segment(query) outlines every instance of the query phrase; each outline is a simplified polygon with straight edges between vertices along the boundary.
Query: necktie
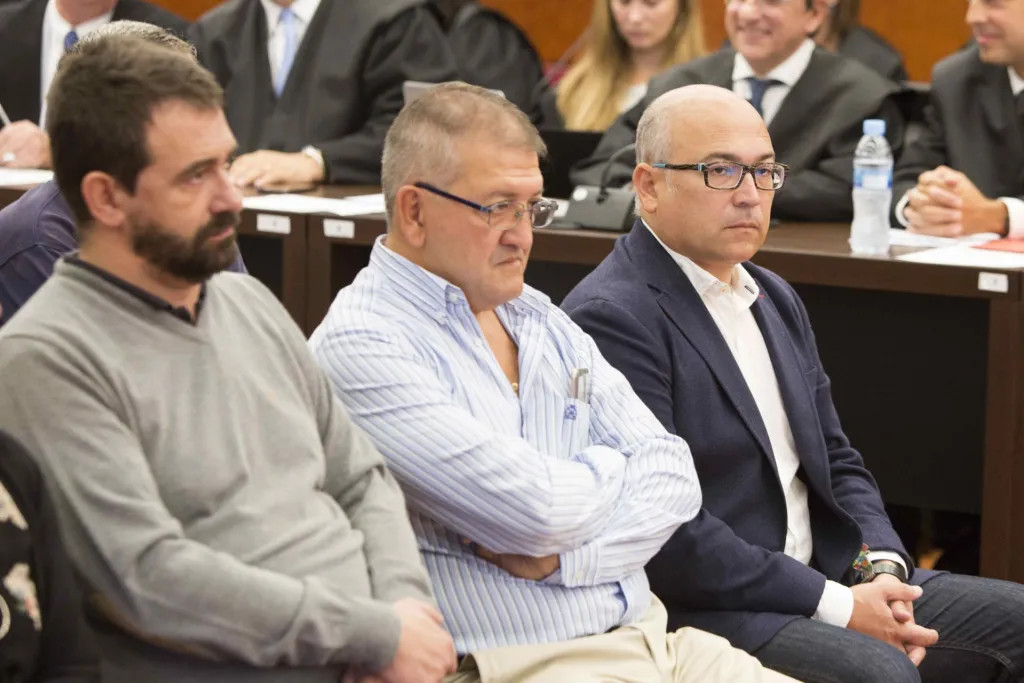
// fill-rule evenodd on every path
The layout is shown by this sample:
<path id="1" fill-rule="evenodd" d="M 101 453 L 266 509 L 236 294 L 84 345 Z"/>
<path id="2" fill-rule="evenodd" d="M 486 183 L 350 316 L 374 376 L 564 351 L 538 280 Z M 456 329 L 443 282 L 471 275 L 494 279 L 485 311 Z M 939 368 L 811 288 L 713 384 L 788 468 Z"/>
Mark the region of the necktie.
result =
<path id="1" fill-rule="evenodd" d="M 66 35 L 64 39 L 64 51 L 67 52 L 73 46 L 77 43 L 79 39 L 78 35 L 74 29 L 71 29 Z"/>
<path id="2" fill-rule="evenodd" d="M 288 7 L 284 7 L 281 12 L 279 20 L 279 25 L 283 40 L 283 47 L 282 54 L 274 85 L 275 93 L 280 96 L 287 81 L 288 75 L 293 64 L 297 49 L 296 30 L 296 14 Z"/>
<path id="3" fill-rule="evenodd" d="M 751 92 L 750 103 L 763 118 L 763 113 L 762 104 L 764 95 L 769 88 L 782 83 L 775 79 L 759 79 L 755 77 L 751 77 L 747 79 Z"/>

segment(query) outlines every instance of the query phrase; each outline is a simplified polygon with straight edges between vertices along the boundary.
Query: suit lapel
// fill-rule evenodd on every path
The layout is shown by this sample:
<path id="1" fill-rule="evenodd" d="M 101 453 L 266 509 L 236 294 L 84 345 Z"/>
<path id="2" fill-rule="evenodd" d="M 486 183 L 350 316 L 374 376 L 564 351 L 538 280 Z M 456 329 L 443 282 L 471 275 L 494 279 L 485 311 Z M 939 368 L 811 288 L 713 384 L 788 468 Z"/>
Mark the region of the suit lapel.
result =
<path id="1" fill-rule="evenodd" d="M 17 13 L 11 16 L 10 21 L 0 35 L 0 61 L 6 65 L 19 65 L 5 70 L 3 85 L 0 89 L 4 94 L 3 104 L 12 120 L 26 119 L 39 123 L 41 96 L 41 53 L 43 20 L 47 4 L 46 0 L 32 0 L 23 4 Z"/>
<path id="2" fill-rule="evenodd" d="M 735 57 L 735 51 L 731 49 L 723 50 L 722 58 L 714 61 L 710 64 L 706 79 L 706 84 L 715 85 L 731 90 L 733 89 L 733 82 L 732 75 Z"/>
<path id="3" fill-rule="evenodd" d="M 637 268 L 648 274 L 648 284 L 659 292 L 658 303 L 670 320 L 703 359 L 767 458 L 777 478 L 778 473 L 767 432 L 753 397 L 739 368 L 718 328 L 700 297 L 680 268 L 639 219 L 625 239 L 626 249 Z"/>
<path id="4" fill-rule="evenodd" d="M 826 88 L 822 85 L 828 82 L 828 74 L 815 50 L 804 73 L 790 89 L 768 127 L 769 134 L 775 147 L 776 154 L 780 157 L 790 157 L 785 151 L 792 141 L 800 140 L 802 129 L 807 128 L 808 112 L 816 111 L 816 104 Z"/>
<path id="5" fill-rule="evenodd" d="M 1010 85 L 1006 68 L 979 63 L 980 69 L 971 85 L 971 99 L 980 105 L 985 125 L 992 131 L 996 138 L 1002 139 L 1003 151 L 988 161 L 999 168 L 994 175 L 997 180 L 1016 179 L 1016 187 L 1024 186 L 1024 165 L 1020 162 L 1024 154 L 1024 134 L 1022 118 L 1017 109 Z"/>
<path id="6" fill-rule="evenodd" d="M 751 309 L 766 345 L 780 390 L 786 415 L 792 432 L 797 455 L 810 483 L 825 500 L 831 500 L 829 478 L 825 467 L 827 459 L 817 457 L 821 449 L 820 429 L 814 399 L 796 348 L 788 331 L 772 301 L 763 292 L 763 286 L 759 283 L 762 293 Z"/>

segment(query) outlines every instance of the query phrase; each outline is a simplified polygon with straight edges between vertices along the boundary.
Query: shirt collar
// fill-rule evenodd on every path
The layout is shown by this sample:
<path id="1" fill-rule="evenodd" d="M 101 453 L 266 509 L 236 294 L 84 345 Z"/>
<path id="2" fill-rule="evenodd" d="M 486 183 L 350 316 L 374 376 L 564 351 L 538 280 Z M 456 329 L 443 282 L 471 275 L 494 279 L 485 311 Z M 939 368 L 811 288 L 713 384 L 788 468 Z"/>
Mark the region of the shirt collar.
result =
<path id="1" fill-rule="evenodd" d="M 1012 93 L 1015 96 L 1024 90 L 1024 78 L 1015 71 L 1013 67 L 1007 67 L 1007 70 Z"/>
<path id="2" fill-rule="evenodd" d="M 206 291 L 206 283 L 202 283 L 199 297 L 196 304 L 194 318 L 188 309 L 184 307 L 176 307 L 164 299 L 134 285 L 101 268 L 80 259 L 76 252 L 64 258 L 65 262 L 73 266 L 79 267 L 99 277 L 147 304 L 157 310 L 166 312 L 183 321 L 194 325 L 197 321 L 205 299 Z"/>
<path id="3" fill-rule="evenodd" d="M 759 296 L 760 291 L 756 282 L 746 269 L 740 264 L 736 264 L 733 268 L 730 284 L 726 284 L 699 266 L 690 259 L 667 246 L 645 221 L 641 221 L 651 234 L 677 264 L 697 292 L 702 297 L 713 297 L 731 293 L 737 297 L 746 307 L 752 306 Z"/>
<path id="4" fill-rule="evenodd" d="M 464 292 L 457 286 L 438 275 L 418 265 L 386 246 L 386 235 L 382 235 L 376 239 L 370 255 L 370 267 L 380 272 L 392 283 L 401 283 L 392 290 L 397 295 L 407 300 L 418 310 L 422 310 L 439 323 L 444 322 L 449 305 L 468 305 Z M 506 309 L 520 314 L 546 316 L 550 298 L 529 286 L 525 286 L 520 296 L 502 305 L 498 309 Z"/>
<path id="5" fill-rule="evenodd" d="M 73 28 L 80 39 L 94 30 L 109 23 L 112 17 L 113 11 L 105 13 L 74 26 L 65 20 L 57 9 L 55 0 L 49 0 L 45 11 L 44 22 L 54 34 L 59 36 L 62 47 L 64 38 Z"/>
<path id="6" fill-rule="evenodd" d="M 815 50 L 815 42 L 808 37 L 788 58 L 766 74 L 758 76 L 743 55 L 737 52 L 734 61 L 732 77 L 734 83 L 738 81 L 753 77 L 758 77 L 778 81 L 789 87 L 793 87 L 803 75 L 807 68 Z"/>
<path id="7" fill-rule="evenodd" d="M 310 24 L 314 15 L 320 4 L 321 0 L 295 0 L 289 7 L 298 19 L 306 26 Z M 267 19 L 268 33 L 272 33 L 278 23 L 283 7 L 272 0 L 261 0 Z"/>

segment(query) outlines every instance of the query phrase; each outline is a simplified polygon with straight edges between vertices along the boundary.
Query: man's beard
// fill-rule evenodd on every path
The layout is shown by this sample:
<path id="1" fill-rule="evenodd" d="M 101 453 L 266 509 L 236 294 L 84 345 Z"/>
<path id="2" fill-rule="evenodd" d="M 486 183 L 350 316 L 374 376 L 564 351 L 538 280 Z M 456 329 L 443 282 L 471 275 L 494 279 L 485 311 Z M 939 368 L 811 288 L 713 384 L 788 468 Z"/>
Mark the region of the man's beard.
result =
<path id="1" fill-rule="evenodd" d="M 237 259 L 238 253 L 236 234 L 232 234 L 212 243 L 208 240 L 229 227 L 236 227 L 240 222 L 240 213 L 229 211 L 213 214 L 209 223 L 202 227 L 190 241 L 153 222 L 138 222 L 133 227 L 132 241 L 134 252 L 159 270 L 173 277 L 190 283 L 197 284 L 226 269 Z"/>

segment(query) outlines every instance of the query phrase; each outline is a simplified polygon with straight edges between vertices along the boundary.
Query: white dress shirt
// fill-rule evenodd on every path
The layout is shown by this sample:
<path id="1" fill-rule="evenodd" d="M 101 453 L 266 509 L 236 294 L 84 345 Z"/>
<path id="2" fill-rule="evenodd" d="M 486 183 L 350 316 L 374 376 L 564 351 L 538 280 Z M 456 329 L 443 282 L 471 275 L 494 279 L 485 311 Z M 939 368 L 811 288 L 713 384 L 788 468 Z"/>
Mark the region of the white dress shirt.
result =
<path id="1" fill-rule="evenodd" d="M 39 125 L 45 128 L 46 96 L 55 74 L 59 60 L 64 54 L 64 42 L 67 34 L 74 29 L 80 39 L 92 31 L 110 22 L 113 12 L 105 13 L 74 26 L 62 17 L 54 0 L 48 0 L 42 27 L 40 63 L 41 84 L 40 91 L 41 95 Z"/>
<path id="2" fill-rule="evenodd" d="M 1000 201 L 1006 206 L 1008 214 L 1008 237 L 1014 239 L 1024 239 L 1024 201 L 1016 197 L 999 197 Z M 1024 89 L 1024 77 L 1020 76 L 1012 67 L 1007 67 L 1011 91 L 1014 97 L 1018 96 Z M 909 191 L 899 199 L 895 211 L 896 219 L 905 227 L 909 227 L 909 220 L 905 217 L 904 212 L 909 200 Z"/>
<path id="3" fill-rule="evenodd" d="M 285 37 L 280 21 L 282 6 L 271 0 L 261 0 L 266 15 L 268 31 L 268 57 L 271 75 L 271 83 L 276 83 L 285 49 Z M 296 50 L 301 45 L 304 35 L 312 20 L 322 0 L 296 0 L 289 5 L 295 16 L 295 40 Z"/>
<path id="4" fill-rule="evenodd" d="M 750 85 L 747 79 L 751 77 L 777 80 L 779 83 L 767 89 L 762 100 L 763 118 L 766 126 L 770 125 L 785 98 L 807 69 L 815 49 L 815 43 L 807 38 L 791 56 L 766 74 L 757 74 L 747 60 L 739 53 L 735 55 L 732 77 L 734 93 L 749 101 L 751 97 Z"/>
<path id="5" fill-rule="evenodd" d="M 404 491 L 410 518 L 445 621 L 460 654 L 496 647 L 572 640 L 636 622 L 649 607 L 651 596 L 644 566 L 680 526 L 698 514 L 702 498 L 690 450 L 680 437 L 669 434 L 619 373 L 601 355 L 593 341 L 544 295 L 526 285 L 521 295 L 494 310 L 518 349 L 519 385 L 517 394 L 499 365 L 461 289 L 389 249 L 381 237 L 375 242 L 368 266 L 337 297 L 309 343 L 352 418 L 377 445 Z M 544 556 L 558 553 L 561 567 L 543 581 L 524 581 L 482 560 L 464 538 L 494 552 Z M 573 382 L 577 370 L 588 369 L 586 389 Z"/>
<path id="6" fill-rule="evenodd" d="M 762 334 L 750 308 L 761 294 L 756 281 L 740 264 L 734 265 L 730 283 L 724 283 L 683 255 L 671 249 L 651 230 L 652 234 L 677 264 L 699 295 L 727 344 L 753 397 L 767 432 L 778 472 L 787 510 L 787 528 L 784 554 L 808 565 L 814 553 L 806 485 L 796 476 L 801 465 L 773 365 Z M 853 593 L 847 586 L 828 580 L 813 618 L 822 622 L 841 627 L 846 627 L 853 613 Z M 906 568 L 903 559 L 896 553 L 881 551 L 868 553 L 869 561 L 891 560 Z"/>

